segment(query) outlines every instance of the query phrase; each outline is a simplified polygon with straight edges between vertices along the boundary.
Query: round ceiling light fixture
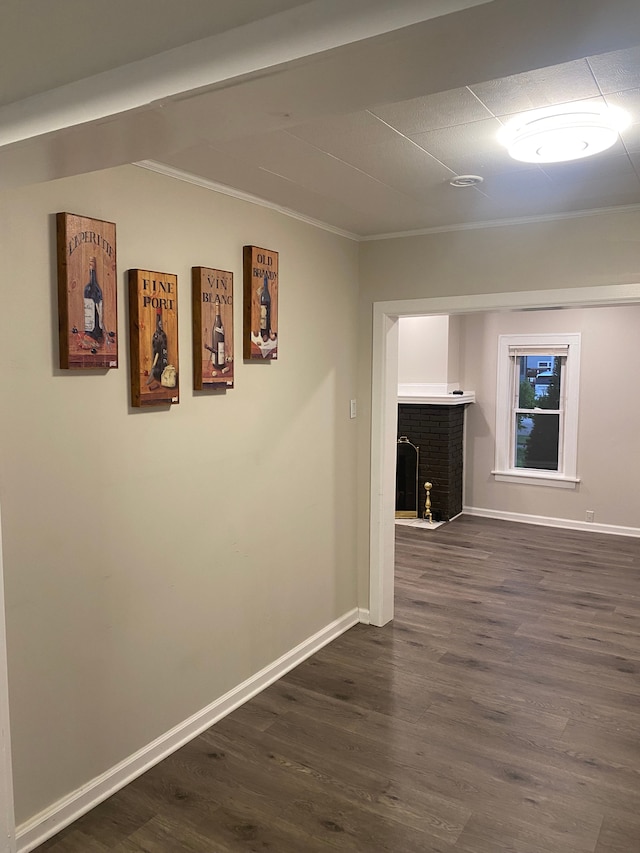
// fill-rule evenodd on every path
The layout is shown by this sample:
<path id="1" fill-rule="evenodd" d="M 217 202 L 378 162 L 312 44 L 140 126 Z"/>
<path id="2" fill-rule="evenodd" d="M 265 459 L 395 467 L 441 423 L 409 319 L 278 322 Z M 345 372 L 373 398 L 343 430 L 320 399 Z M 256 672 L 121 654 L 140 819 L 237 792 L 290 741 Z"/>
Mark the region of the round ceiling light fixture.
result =
<path id="1" fill-rule="evenodd" d="M 506 146 L 511 157 L 519 161 L 531 163 L 544 163 L 565 162 L 588 157 L 606 150 L 615 144 L 621 131 L 630 124 L 631 120 L 628 114 L 620 108 L 607 106 L 597 102 L 582 102 L 531 111 L 514 117 L 499 131 L 498 140 Z"/>

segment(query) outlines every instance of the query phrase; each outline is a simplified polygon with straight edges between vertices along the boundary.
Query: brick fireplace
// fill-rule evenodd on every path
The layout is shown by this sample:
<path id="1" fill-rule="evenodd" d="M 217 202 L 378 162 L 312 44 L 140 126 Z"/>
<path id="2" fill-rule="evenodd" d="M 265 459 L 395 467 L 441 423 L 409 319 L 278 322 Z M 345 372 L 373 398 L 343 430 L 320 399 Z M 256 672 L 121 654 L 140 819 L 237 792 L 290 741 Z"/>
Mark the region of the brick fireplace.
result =
<path id="1" fill-rule="evenodd" d="M 418 516 L 422 517 L 425 496 L 424 484 L 427 480 L 433 484 L 431 492 L 431 508 L 434 521 L 448 521 L 463 511 L 463 449 L 464 417 L 467 401 L 454 404 L 450 396 L 444 403 L 400 402 L 398 408 L 398 437 L 405 436 L 419 448 L 418 483 Z"/>

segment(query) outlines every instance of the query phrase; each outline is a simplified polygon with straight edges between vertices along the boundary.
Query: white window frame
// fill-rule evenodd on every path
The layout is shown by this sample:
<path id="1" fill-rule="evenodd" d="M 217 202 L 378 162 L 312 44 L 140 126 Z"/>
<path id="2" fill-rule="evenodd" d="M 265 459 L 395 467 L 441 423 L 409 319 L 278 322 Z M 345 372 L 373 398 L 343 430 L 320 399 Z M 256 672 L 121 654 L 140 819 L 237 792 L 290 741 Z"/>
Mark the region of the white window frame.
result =
<path id="1" fill-rule="evenodd" d="M 577 475 L 577 447 L 581 333 L 550 334 L 500 335 L 498 341 L 498 360 L 496 402 L 496 432 L 495 467 L 492 473 L 496 481 L 574 489 L 580 481 Z M 531 353 L 547 354 L 543 348 L 548 348 L 549 353 L 566 349 L 566 362 L 563 366 L 561 389 L 562 396 L 560 425 L 558 471 L 537 469 L 515 468 L 515 461 L 513 417 L 514 396 L 517 392 L 518 380 L 516 367 L 517 359 L 511 352 L 516 348 L 524 350 L 531 349 Z"/>

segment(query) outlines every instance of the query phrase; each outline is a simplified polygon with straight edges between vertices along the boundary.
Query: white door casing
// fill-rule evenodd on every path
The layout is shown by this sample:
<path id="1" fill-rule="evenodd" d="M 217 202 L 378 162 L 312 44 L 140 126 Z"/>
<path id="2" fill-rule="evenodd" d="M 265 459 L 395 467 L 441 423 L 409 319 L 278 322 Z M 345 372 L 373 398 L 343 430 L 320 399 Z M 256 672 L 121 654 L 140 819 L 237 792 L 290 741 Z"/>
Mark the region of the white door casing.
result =
<path id="1" fill-rule="evenodd" d="M 640 284 L 629 284 L 550 290 L 513 292 L 378 302 L 373 304 L 371 435 L 370 463 L 371 467 L 370 519 L 369 596 L 370 625 L 382 626 L 393 618 L 395 539 L 394 499 L 395 493 L 395 464 L 397 421 L 398 317 L 471 313 L 532 308 L 607 306 L 640 303 Z"/>
<path id="2" fill-rule="evenodd" d="M 0 853 L 15 853 L 15 827 L 11 757 L 11 749 L 9 719 L 8 682 L 6 647 L 4 581 L 2 554 L 2 532 L 0 519 Z"/>

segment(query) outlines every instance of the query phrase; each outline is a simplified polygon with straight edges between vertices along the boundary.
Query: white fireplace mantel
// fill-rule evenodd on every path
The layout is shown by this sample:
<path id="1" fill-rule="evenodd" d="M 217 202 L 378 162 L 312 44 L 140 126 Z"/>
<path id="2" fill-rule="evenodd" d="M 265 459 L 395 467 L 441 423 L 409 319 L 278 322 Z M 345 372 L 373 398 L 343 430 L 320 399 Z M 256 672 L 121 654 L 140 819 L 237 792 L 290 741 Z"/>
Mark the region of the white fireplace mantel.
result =
<path id="1" fill-rule="evenodd" d="M 458 384 L 414 383 L 398 383 L 398 403 L 407 404 L 438 405 L 454 406 L 475 403 L 475 391 L 465 391 L 461 394 L 453 394 L 453 391 L 460 390 Z"/>

